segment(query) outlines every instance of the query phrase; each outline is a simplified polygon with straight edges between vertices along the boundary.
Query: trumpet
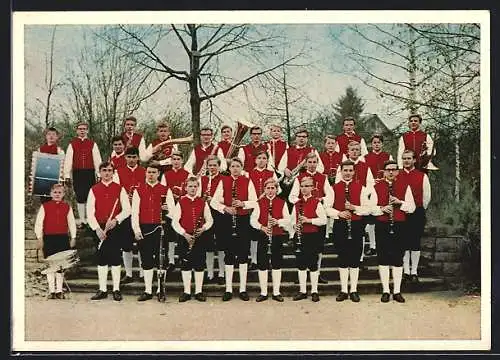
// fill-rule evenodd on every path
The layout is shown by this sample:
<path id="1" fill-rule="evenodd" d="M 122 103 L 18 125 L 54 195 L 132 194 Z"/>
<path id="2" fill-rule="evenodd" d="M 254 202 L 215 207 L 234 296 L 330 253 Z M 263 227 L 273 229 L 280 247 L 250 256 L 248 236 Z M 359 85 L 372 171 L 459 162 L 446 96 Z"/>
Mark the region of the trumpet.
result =
<path id="1" fill-rule="evenodd" d="M 267 226 L 268 236 L 268 244 L 267 255 L 271 255 L 272 237 L 272 231 L 273 227 L 271 223 L 272 213 L 272 198 L 269 202 L 268 213 L 268 222 Z"/>
<path id="2" fill-rule="evenodd" d="M 351 218 L 349 218 L 345 221 L 347 221 L 348 240 L 352 240 L 352 225 Z M 350 202 L 349 189 L 349 187 L 347 183 L 345 183 L 345 200 L 346 202 Z"/>

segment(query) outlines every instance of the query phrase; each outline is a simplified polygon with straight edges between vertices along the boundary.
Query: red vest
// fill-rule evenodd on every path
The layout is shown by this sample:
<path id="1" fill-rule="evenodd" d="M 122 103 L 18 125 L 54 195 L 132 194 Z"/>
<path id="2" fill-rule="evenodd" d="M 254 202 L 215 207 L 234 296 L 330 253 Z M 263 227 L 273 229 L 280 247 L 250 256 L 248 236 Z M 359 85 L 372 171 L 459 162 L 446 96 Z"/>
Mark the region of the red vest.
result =
<path id="1" fill-rule="evenodd" d="M 129 138 L 125 131 L 122 134 L 122 138 L 125 145 L 125 148 L 128 148 L 133 147 L 138 148 L 140 143 L 143 136 L 141 134 L 137 133 L 134 132 L 131 138 Z"/>
<path id="2" fill-rule="evenodd" d="M 195 161 L 195 165 L 193 171 L 194 174 L 197 174 L 200 170 L 201 169 L 205 159 L 210 155 L 215 146 L 216 145 L 212 144 L 205 149 L 202 149 L 202 148 L 201 144 L 198 144 L 198 145 L 194 147 Z"/>
<path id="3" fill-rule="evenodd" d="M 346 196 L 345 191 L 345 184 L 346 184 L 343 180 L 333 185 L 332 185 L 335 195 L 333 206 L 333 208 L 339 211 L 343 211 L 347 209 L 345 209 Z M 349 202 L 354 205 L 359 206 L 361 205 L 361 200 L 362 184 L 352 180 L 348 186 L 349 190 Z M 353 213 L 352 214 L 351 220 L 360 220 L 362 217 Z"/>
<path id="4" fill-rule="evenodd" d="M 300 185 L 300 182 L 303 178 L 308 176 L 313 178 L 314 183 L 314 187 L 312 191 L 312 196 L 319 199 L 320 200 L 326 195 L 324 192 L 324 185 L 326 180 L 327 182 L 327 176 L 316 171 L 314 175 L 310 174 L 306 171 L 300 173 L 297 177 Z M 299 190 L 299 198 L 303 197 L 302 196 L 302 195 Z"/>
<path id="5" fill-rule="evenodd" d="M 377 194 L 377 206 L 385 206 L 389 204 L 389 186 L 388 182 L 384 180 L 377 183 L 374 187 Z M 392 187 L 393 196 L 404 200 L 407 186 L 403 181 L 394 180 Z M 398 222 L 405 221 L 406 217 L 405 212 L 401 210 L 399 206 L 393 206 L 393 219 Z M 389 215 L 384 213 L 383 215 L 377 216 L 377 220 L 384 222 L 389 222 Z"/>
<path id="6" fill-rule="evenodd" d="M 209 177 L 207 176 L 202 176 L 201 179 L 201 194 L 203 195 L 207 192 L 210 197 L 214 197 L 213 196 L 219 183 L 222 179 L 225 176 L 219 173 L 219 174 L 215 176 L 212 180 L 210 184 L 210 189 L 209 186 Z"/>
<path id="7" fill-rule="evenodd" d="M 359 182 L 364 186 L 366 186 L 367 182 L 367 176 L 369 167 L 366 163 L 362 161 L 358 161 L 354 166 L 354 176 L 353 180 Z"/>
<path id="8" fill-rule="evenodd" d="M 95 200 L 95 210 L 94 212 L 97 222 L 101 225 L 106 223 L 110 217 L 113 207 L 116 200 L 116 206 L 111 218 L 113 218 L 122 211 L 121 207 L 120 196 L 122 186 L 114 182 L 112 182 L 107 186 L 100 182 L 91 187 L 91 191 L 93 192 Z"/>
<path id="9" fill-rule="evenodd" d="M 263 226 L 267 226 L 268 222 L 269 214 L 270 200 L 265 196 L 258 201 L 260 211 L 259 220 L 258 218 L 259 223 Z M 283 208 L 285 205 L 285 201 L 277 196 L 276 195 L 272 201 L 272 207 L 271 212 L 272 218 L 277 219 L 283 219 Z M 272 235 L 281 235 L 285 234 L 284 229 L 278 225 L 274 225 L 272 231 Z"/>
<path id="10" fill-rule="evenodd" d="M 274 167 L 277 168 L 281 159 L 283 156 L 286 150 L 287 143 L 283 140 L 279 139 L 275 141 L 274 140 L 270 140 L 267 142 L 268 148 L 270 152 L 274 159 Z"/>
<path id="11" fill-rule="evenodd" d="M 165 178 L 167 187 L 171 189 L 172 193 L 176 195 L 182 196 L 186 194 L 185 186 L 185 182 L 189 176 L 189 172 L 183 168 L 181 168 L 177 171 L 172 168 L 168 170 L 164 173 Z"/>
<path id="12" fill-rule="evenodd" d="M 342 153 L 338 152 L 329 152 L 325 151 L 319 154 L 320 158 L 324 166 L 324 170 L 323 173 L 328 176 L 332 176 L 335 177 L 336 175 L 337 168 L 342 161 Z"/>
<path id="13" fill-rule="evenodd" d="M 231 176 L 226 176 L 222 178 L 223 186 L 223 191 L 224 205 L 229 207 L 232 206 L 232 201 L 233 197 L 232 194 L 233 184 L 236 183 L 234 188 L 236 193 L 235 199 L 243 201 L 247 201 L 249 196 L 248 191 L 249 180 L 246 176 L 240 175 L 236 180 Z M 248 209 L 237 208 L 237 215 L 246 215 L 250 213 Z"/>
<path id="14" fill-rule="evenodd" d="M 94 169 L 94 166 L 92 150 L 95 142 L 87 138 L 83 140 L 77 137 L 72 139 L 70 143 L 71 143 L 73 151 L 73 160 L 72 165 L 73 169 Z"/>
<path id="15" fill-rule="evenodd" d="M 44 210 L 43 233 L 45 235 L 55 235 L 68 234 L 68 225 L 67 216 L 69 212 L 70 208 L 69 204 L 63 201 L 57 202 L 53 200 L 50 200 L 42 204 Z"/>
<path id="16" fill-rule="evenodd" d="M 381 151 L 378 155 L 372 151 L 368 153 L 368 154 L 364 156 L 366 164 L 368 165 L 372 172 L 372 175 L 377 179 L 382 179 L 384 176 L 384 163 L 389 160 L 390 154 L 386 152 Z"/>
<path id="17" fill-rule="evenodd" d="M 44 145 L 40 146 L 39 152 L 40 151 L 41 153 L 54 154 L 58 155 L 58 148 L 57 144 L 49 145 L 46 142 Z"/>
<path id="18" fill-rule="evenodd" d="M 423 207 L 423 185 L 424 173 L 414 168 L 408 174 L 404 169 L 400 171 L 397 178 L 405 184 L 410 186 L 415 203 L 416 207 Z"/>
<path id="19" fill-rule="evenodd" d="M 163 202 L 162 195 L 167 195 L 168 188 L 162 184 L 158 183 L 153 186 L 145 183 L 141 183 L 137 189 L 138 194 L 140 198 L 139 215 L 139 220 L 140 224 L 161 224 L 161 206 Z"/>
<path id="20" fill-rule="evenodd" d="M 249 172 L 256 167 L 255 159 L 258 153 L 262 151 L 267 151 L 268 148 L 266 144 L 262 143 L 256 147 L 251 143 L 244 146 L 243 149 L 245 156 L 244 170 L 249 173 Z"/>
<path id="21" fill-rule="evenodd" d="M 225 158 L 227 158 L 229 149 L 232 142 L 223 140 L 219 142 L 218 143 L 218 147 L 222 149 L 223 154 Z"/>
<path id="22" fill-rule="evenodd" d="M 162 146 L 160 151 L 157 154 L 161 152 L 162 153 L 164 154 L 164 158 L 168 158 L 170 157 L 173 150 L 173 145 L 168 145 L 168 144 Z M 153 147 L 157 145 L 162 142 L 164 140 L 156 139 L 152 141 L 152 147 Z"/>
<path id="23" fill-rule="evenodd" d="M 409 131 L 403 134 L 403 138 L 405 149 L 413 150 L 415 155 L 416 160 L 416 164 L 418 164 L 420 159 L 420 154 L 422 150 L 422 144 L 426 141 L 427 135 L 426 133 L 420 130 L 415 131 L 417 132 Z"/>
<path id="24" fill-rule="evenodd" d="M 306 146 L 303 148 L 298 149 L 296 146 L 292 146 L 294 147 L 289 147 L 287 150 L 287 164 L 286 166 L 289 170 L 293 170 L 302 160 L 304 160 L 308 153 L 313 152 L 314 148 L 310 146 Z"/>
<path id="25" fill-rule="evenodd" d="M 249 172 L 249 177 L 252 181 L 256 191 L 257 199 L 264 191 L 264 184 L 266 180 L 273 177 L 274 173 L 273 171 L 266 169 L 260 171 L 255 168 Z"/>
<path id="26" fill-rule="evenodd" d="M 351 136 L 349 136 L 344 133 L 338 136 L 337 135 L 336 140 L 339 146 L 340 152 L 340 153 L 345 154 L 347 155 L 348 151 L 348 145 L 351 141 L 355 141 L 361 144 L 361 136 L 355 133 Z"/>
<path id="27" fill-rule="evenodd" d="M 193 234 L 195 229 L 199 229 L 205 223 L 204 214 L 205 201 L 201 197 L 196 197 L 192 200 L 186 196 L 182 196 L 179 201 L 180 206 L 181 214 L 179 222 L 182 228 L 189 234 Z"/>
<path id="28" fill-rule="evenodd" d="M 138 165 L 133 171 L 127 166 L 118 169 L 117 172 L 119 177 L 120 183 L 124 188 L 129 196 L 133 195 L 133 190 L 141 184 L 145 182 L 146 169 Z"/>
<path id="29" fill-rule="evenodd" d="M 310 219 L 317 218 L 316 210 L 319 203 L 318 199 L 313 197 L 309 197 L 305 202 L 303 198 L 299 199 L 295 205 L 296 219 L 298 219 L 299 211 L 299 207 L 303 206 L 302 207 L 303 212 L 303 216 Z M 304 223 L 302 227 L 302 233 L 311 233 L 319 231 L 319 227 L 310 223 Z"/>
<path id="30" fill-rule="evenodd" d="M 126 160 L 124 154 L 123 155 L 117 156 L 112 156 L 110 160 L 110 161 L 113 165 L 116 171 L 117 170 L 120 168 L 128 166 L 127 165 Z M 120 180 L 121 182 L 121 177 Z"/>

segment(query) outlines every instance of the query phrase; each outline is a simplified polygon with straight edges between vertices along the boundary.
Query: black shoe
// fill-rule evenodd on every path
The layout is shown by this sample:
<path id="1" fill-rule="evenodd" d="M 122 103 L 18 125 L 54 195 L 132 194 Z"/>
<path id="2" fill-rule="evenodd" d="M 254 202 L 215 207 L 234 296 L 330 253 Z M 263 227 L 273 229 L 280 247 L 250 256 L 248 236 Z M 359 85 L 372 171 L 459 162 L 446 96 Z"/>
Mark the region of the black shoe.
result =
<path id="1" fill-rule="evenodd" d="M 231 300 L 233 295 L 232 294 L 231 292 L 225 292 L 223 295 L 222 299 L 223 301 L 227 301 Z"/>
<path id="2" fill-rule="evenodd" d="M 325 279 L 320 275 L 318 279 L 318 283 L 323 284 L 328 284 L 328 280 Z"/>
<path id="3" fill-rule="evenodd" d="M 183 292 L 180 296 L 179 298 L 179 302 L 185 302 L 191 299 L 191 295 Z"/>
<path id="4" fill-rule="evenodd" d="M 366 251 L 365 252 L 365 256 L 375 256 L 377 253 L 375 249 L 374 248 L 370 248 Z"/>
<path id="5" fill-rule="evenodd" d="M 239 298 L 244 301 L 249 301 L 249 297 L 246 291 L 242 292 L 239 293 Z"/>
<path id="6" fill-rule="evenodd" d="M 106 292 L 99 290 L 98 291 L 95 295 L 91 297 L 91 300 L 99 300 L 107 298 L 108 294 L 106 290 Z"/>
<path id="7" fill-rule="evenodd" d="M 196 295 L 194 296 L 197 301 L 204 302 L 206 301 L 206 297 L 203 293 L 199 292 L 201 293 L 194 294 Z"/>
<path id="8" fill-rule="evenodd" d="M 251 263 L 248 268 L 248 271 L 254 271 L 258 269 L 258 267 L 256 263 Z"/>
<path id="9" fill-rule="evenodd" d="M 402 280 L 403 283 L 409 283 L 410 281 L 410 274 L 403 273 Z"/>
<path id="10" fill-rule="evenodd" d="M 307 298 L 307 294 L 305 293 L 298 292 L 300 293 L 296 294 L 293 298 L 293 301 L 297 301 L 302 300 Z"/>
<path id="11" fill-rule="evenodd" d="M 311 298 L 313 302 L 319 302 L 320 300 L 319 294 L 315 292 L 316 293 L 312 293 L 311 296 Z"/>
<path id="12" fill-rule="evenodd" d="M 216 278 L 214 277 L 210 278 L 206 277 L 204 280 L 204 283 L 207 284 L 211 284 L 216 283 Z"/>
<path id="13" fill-rule="evenodd" d="M 390 294 L 388 293 L 383 293 L 381 297 L 381 300 L 380 301 L 384 303 L 385 303 L 389 302 L 390 298 Z"/>
<path id="14" fill-rule="evenodd" d="M 50 299 L 56 299 L 56 293 L 50 293 L 47 298 Z"/>
<path id="15" fill-rule="evenodd" d="M 401 294 L 402 293 L 396 293 L 398 294 L 393 294 L 393 300 L 400 303 L 404 303 L 405 301 L 405 300 Z"/>
<path id="16" fill-rule="evenodd" d="M 268 299 L 268 297 L 269 296 L 260 294 L 256 299 L 256 302 L 262 302 Z"/>
<path id="17" fill-rule="evenodd" d="M 57 292 L 56 294 L 56 298 L 59 299 L 65 299 L 65 297 L 63 293 L 61 292 Z"/>
<path id="18" fill-rule="evenodd" d="M 126 284 L 134 282 L 134 279 L 130 276 L 125 276 L 120 279 L 120 284 Z"/>
<path id="19" fill-rule="evenodd" d="M 277 294 L 279 295 L 272 295 L 272 300 L 274 300 L 280 302 L 284 302 L 284 299 L 281 294 Z"/>
<path id="20" fill-rule="evenodd" d="M 416 274 L 412 274 L 411 276 L 410 274 L 410 282 L 413 284 L 417 284 L 419 283 L 419 279 L 417 275 Z"/>
<path id="21" fill-rule="evenodd" d="M 120 290 L 115 290 L 117 291 L 113 291 L 113 300 L 117 301 L 121 301 L 122 300 L 122 296 Z"/>
<path id="22" fill-rule="evenodd" d="M 359 302 L 360 300 L 359 294 L 356 292 L 352 292 L 351 294 L 350 292 L 350 297 L 351 301 L 355 302 Z"/>
<path id="23" fill-rule="evenodd" d="M 173 272 L 175 268 L 175 264 L 173 263 L 169 263 L 166 270 L 167 275 Z"/>
<path id="24" fill-rule="evenodd" d="M 153 296 L 152 294 L 149 294 L 145 292 L 136 300 L 141 302 L 144 301 L 151 300 Z"/>
<path id="25" fill-rule="evenodd" d="M 348 294 L 344 292 L 341 292 L 337 295 L 336 300 L 338 302 L 340 302 L 345 300 L 348 299 Z"/>
<path id="26" fill-rule="evenodd" d="M 218 277 L 217 280 L 217 284 L 220 285 L 225 285 L 225 278 L 223 277 Z"/>
<path id="27" fill-rule="evenodd" d="M 166 300 L 166 296 L 167 295 L 158 293 L 156 294 L 158 302 L 165 302 Z"/>

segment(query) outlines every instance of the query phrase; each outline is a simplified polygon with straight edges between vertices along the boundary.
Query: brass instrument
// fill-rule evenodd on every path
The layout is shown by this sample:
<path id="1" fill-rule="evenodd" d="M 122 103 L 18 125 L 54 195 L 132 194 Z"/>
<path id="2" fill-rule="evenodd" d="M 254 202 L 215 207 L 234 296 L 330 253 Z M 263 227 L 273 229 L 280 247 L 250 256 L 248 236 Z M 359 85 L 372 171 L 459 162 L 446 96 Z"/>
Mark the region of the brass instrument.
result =
<path id="1" fill-rule="evenodd" d="M 233 214 L 232 217 L 232 235 L 233 237 L 237 236 L 236 227 L 236 214 Z M 237 195 L 236 186 L 236 179 L 233 179 L 232 188 L 232 201 L 236 200 Z"/>
<path id="2" fill-rule="evenodd" d="M 388 185 L 389 185 L 389 205 L 391 205 L 391 211 L 389 214 L 390 225 L 389 234 L 394 234 L 394 207 L 391 201 L 390 202 L 390 197 L 393 196 L 393 183 L 391 180 Z"/>
<path id="3" fill-rule="evenodd" d="M 296 245 L 296 250 L 295 252 L 297 256 L 299 254 L 303 251 L 301 250 L 302 244 L 301 240 L 302 234 L 302 226 L 303 228 L 302 219 L 304 214 L 303 209 L 303 202 L 304 201 L 300 200 L 297 202 L 298 206 L 298 216 L 296 226 L 296 230 L 295 228 L 297 240 Z"/>
<path id="4" fill-rule="evenodd" d="M 300 162 L 298 163 L 296 167 L 292 170 L 291 171 L 291 175 L 288 179 L 286 176 L 283 180 L 283 184 L 288 187 L 292 185 L 293 182 L 300 172 L 305 164 L 307 158 L 305 158 Z"/>
<path id="5" fill-rule="evenodd" d="M 271 225 L 272 211 L 272 199 L 269 200 L 268 215 L 268 222 L 267 226 L 268 234 L 268 244 L 267 255 L 271 255 L 272 238 L 272 234 L 273 226 Z"/>
<path id="6" fill-rule="evenodd" d="M 236 156 L 242 140 L 246 133 L 250 128 L 254 127 L 254 125 L 250 123 L 241 121 L 237 121 L 237 125 L 234 137 L 233 138 L 227 154 L 225 158 L 230 159 L 235 156 Z"/>
<path id="7" fill-rule="evenodd" d="M 349 218 L 345 221 L 347 221 L 347 227 L 348 235 L 347 239 L 350 240 L 352 240 L 352 225 L 351 218 Z M 346 182 L 345 185 L 345 200 L 346 202 L 350 202 L 349 187 L 349 186 Z"/>
<path id="8" fill-rule="evenodd" d="M 418 167 L 421 170 L 439 170 L 439 168 L 435 166 L 432 162 L 432 158 L 435 154 L 435 146 L 436 136 L 434 139 L 433 146 L 431 149 L 430 155 L 427 154 L 427 143 L 424 141 L 422 144 L 421 153 L 420 151 Z"/>
<path id="9" fill-rule="evenodd" d="M 164 145 L 173 145 L 177 144 L 178 145 L 189 144 L 193 143 L 193 136 L 191 135 L 186 137 L 174 139 L 168 139 L 159 143 L 160 144 L 158 144 L 154 146 L 159 146 L 160 150 L 156 151 L 158 152 L 153 153 L 153 159 L 159 161 L 166 159 L 166 155 L 163 153 L 162 149 Z"/>

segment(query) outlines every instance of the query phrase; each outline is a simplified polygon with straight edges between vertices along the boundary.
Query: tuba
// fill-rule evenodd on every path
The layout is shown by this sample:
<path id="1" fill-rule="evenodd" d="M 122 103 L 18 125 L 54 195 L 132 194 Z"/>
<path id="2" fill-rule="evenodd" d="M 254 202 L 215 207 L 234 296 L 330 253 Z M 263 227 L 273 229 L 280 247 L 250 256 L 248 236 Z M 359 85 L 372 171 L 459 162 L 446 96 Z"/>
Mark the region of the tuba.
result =
<path id="1" fill-rule="evenodd" d="M 193 136 L 191 135 L 186 137 L 174 139 L 168 139 L 159 143 L 159 144 L 161 149 L 166 145 L 172 145 L 176 144 L 179 145 L 188 144 L 192 144 L 193 142 Z M 159 161 L 164 160 L 166 157 L 162 149 L 153 154 L 153 159 Z"/>
<path id="2" fill-rule="evenodd" d="M 246 133 L 250 128 L 254 127 L 254 125 L 250 123 L 241 121 L 237 121 L 237 125 L 234 137 L 233 138 L 227 154 L 225 158 L 230 159 L 238 154 L 237 153 L 237 152 L 240 146 L 240 144 Z"/>

